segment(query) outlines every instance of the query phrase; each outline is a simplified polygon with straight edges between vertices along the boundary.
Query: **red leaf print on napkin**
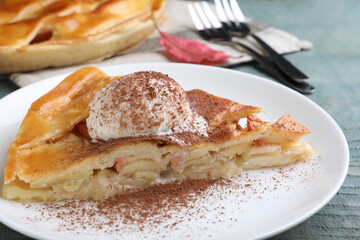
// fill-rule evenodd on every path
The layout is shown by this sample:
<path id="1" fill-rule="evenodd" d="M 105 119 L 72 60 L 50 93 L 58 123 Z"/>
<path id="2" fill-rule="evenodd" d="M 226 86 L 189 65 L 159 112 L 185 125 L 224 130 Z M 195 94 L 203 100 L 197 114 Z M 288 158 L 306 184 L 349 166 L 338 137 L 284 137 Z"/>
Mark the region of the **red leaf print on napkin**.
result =
<path id="1" fill-rule="evenodd" d="M 203 43 L 196 41 L 178 37 L 175 37 L 165 32 L 159 31 L 161 38 L 159 38 L 159 44 L 164 47 L 166 51 L 180 60 L 184 62 L 190 63 L 205 64 L 220 64 L 225 62 L 229 57 L 222 51 L 217 51 L 212 49 L 207 45 Z"/>

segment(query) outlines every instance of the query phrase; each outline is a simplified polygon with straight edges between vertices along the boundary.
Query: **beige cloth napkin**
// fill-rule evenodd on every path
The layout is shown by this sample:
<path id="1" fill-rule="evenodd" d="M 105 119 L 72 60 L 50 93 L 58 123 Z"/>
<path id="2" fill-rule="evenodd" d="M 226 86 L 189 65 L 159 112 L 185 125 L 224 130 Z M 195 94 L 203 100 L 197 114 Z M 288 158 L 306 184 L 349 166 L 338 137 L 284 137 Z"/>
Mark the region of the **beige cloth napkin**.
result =
<path id="1" fill-rule="evenodd" d="M 41 80 L 64 73 L 70 73 L 83 66 L 88 65 L 99 67 L 122 64 L 152 62 L 170 62 L 162 48 L 158 43 L 158 33 L 154 33 L 150 38 L 130 53 L 112 57 L 99 62 L 92 62 L 82 65 L 68 67 L 47 69 L 26 73 L 15 73 L 10 76 L 10 79 L 19 86 L 22 87 Z M 166 5 L 164 10 L 167 20 L 159 26 L 161 30 L 174 35 L 186 38 L 199 40 L 202 41 L 198 35 L 194 31 L 194 27 L 187 9 L 187 5 L 190 1 L 169 0 Z M 300 40 L 295 36 L 276 28 L 269 27 L 263 24 L 250 20 L 250 25 L 253 31 L 279 53 L 289 53 L 311 48 L 312 44 L 308 41 Z M 227 46 L 205 42 L 212 48 L 223 51 L 229 55 L 232 56 L 226 66 L 234 65 L 239 63 L 251 61 L 253 59 L 246 54 Z M 247 43 L 256 47 L 255 43 L 248 39 Z"/>

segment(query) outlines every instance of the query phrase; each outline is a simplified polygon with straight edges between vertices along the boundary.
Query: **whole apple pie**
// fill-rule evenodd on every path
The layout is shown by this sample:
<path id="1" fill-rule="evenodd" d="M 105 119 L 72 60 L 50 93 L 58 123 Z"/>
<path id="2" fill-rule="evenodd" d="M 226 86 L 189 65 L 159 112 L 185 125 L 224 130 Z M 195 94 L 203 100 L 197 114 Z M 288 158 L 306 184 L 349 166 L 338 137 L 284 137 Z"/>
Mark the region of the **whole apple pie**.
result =
<path id="1" fill-rule="evenodd" d="M 31 71 L 51 67 L 68 66 L 106 58 L 113 55 L 129 51 L 146 39 L 155 29 L 153 21 L 161 18 L 165 0 L 64 0 L 2 0 L 0 4 L 0 74 L 24 71 Z"/>

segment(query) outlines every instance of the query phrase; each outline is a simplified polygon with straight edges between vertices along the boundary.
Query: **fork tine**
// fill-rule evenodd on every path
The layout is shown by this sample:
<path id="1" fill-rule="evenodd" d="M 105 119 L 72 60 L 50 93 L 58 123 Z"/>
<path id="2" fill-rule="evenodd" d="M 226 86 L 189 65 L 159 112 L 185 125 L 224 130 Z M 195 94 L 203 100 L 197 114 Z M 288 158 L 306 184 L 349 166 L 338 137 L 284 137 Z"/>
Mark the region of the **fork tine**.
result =
<path id="1" fill-rule="evenodd" d="M 195 9 L 198 14 L 198 15 L 205 27 L 205 28 L 210 29 L 212 29 L 212 25 L 206 16 L 204 12 L 199 4 L 200 3 L 195 3 Z"/>
<path id="2" fill-rule="evenodd" d="M 204 11 L 207 18 L 208 18 L 214 28 L 215 27 L 217 29 L 221 28 L 222 26 L 221 22 L 218 19 L 211 9 L 207 2 L 202 2 L 203 8 Z"/>
<path id="3" fill-rule="evenodd" d="M 232 22 L 235 22 L 236 20 L 232 12 L 229 4 L 227 0 L 222 0 L 222 4 L 224 8 L 224 10 L 228 19 Z"/>
<path id="4" fill-rule="evenodd" d="M 228 20 L 225 13 L 224 8 L 223 8 L 220 0 L 215 0 L 215 4 L 216 10 L 218 17 L 221 22 L 227 22 Z"/>
<path id="5" fill-rule="evenodd" d="M 190 15 L 190 16 L 195 27 L 198 31 L 201 31 L 205 29 L 204 25 L 203 24 L 197 14 L 194 8 L 191 4 L 189 4 L 187 5 Z"/>
<path id="6" fill-rule="evenodd" d="M 250 29 L 246 21 L 246 19 L 239 5 L 236 0 L 230 0 L 230 4 L 233 14 L 235 17 L 237 21 L 240 25 L 237 29 L 238 30 L 246 34 L 250 33 Z"/>
<path id="7" fill-rule="evenodd" d="M 240 30 L 235 19 L 228 2 L 225 0 L 219 1 L 221 0 L 215 0 L 215 4 L 218 15 L 220 20 L 222 24 L 225 28 L 226 30 L 235 31 L 240 31 Z"/>
<path id="8" fill-rule="evenodd" d="M 207 26 L 204 22 L 203 20 L 205 17 L 205 21 L 207 20 L 206 17 L 204 15 L 201 19 L 201 16 L 196 8 L 199 8 L 199 6 L 195 5 L 195 9 L 192 4 L 188 4 L 188 8 L 189 10 L 190 16 L 194 24 L 196 29 L 198 30 L 198 35 L 199 33 L 201 37 L 206 40 L 210 40 L 213 38 L 214 32 L 212 29 L 211 24 L 207 21 Z M 201 8 L 200 11 L 201 13 Z"/>
<path id="9" fill-rule="evenodd" d="M 230 0 L 230 4 L 234 17 L 235 15 L 236 20 L 240 22 L 240 23 L 245 22 L 246 22 L 245 16 L 244 15 L 239 5 L 236 0 Z"/>

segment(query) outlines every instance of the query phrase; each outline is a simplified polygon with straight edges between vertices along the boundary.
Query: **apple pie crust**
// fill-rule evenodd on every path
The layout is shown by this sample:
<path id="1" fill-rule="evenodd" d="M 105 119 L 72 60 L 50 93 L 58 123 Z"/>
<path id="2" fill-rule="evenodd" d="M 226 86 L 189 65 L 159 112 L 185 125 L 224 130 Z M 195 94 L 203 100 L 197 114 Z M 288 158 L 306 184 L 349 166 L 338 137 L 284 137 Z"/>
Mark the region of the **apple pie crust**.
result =
<path id="1" fill-rule="evenodd" d="M 96 142 L 89 140 L 84 129 L 84 122 L 89 114 L 89 104 L 97 91 L 117 78 L 108 76 L 97 68 L 85 67 L 70 75 L 52 90 L 33 103 L 23 121 L 16 139 L 9 147 L 8 158 L 5 168 L 5 176 L 2 195 L 6 199 L 26 202 L 43 201 L 59 201 L 69 199 L 101 199 L 123 193 L 128 188 L 144 188 L 157 182 L 166 173 L 178 179 L 201 178 L 228 178 L 239 174 L 244 170 L 287 165 L 306 159 L 314 152 L 309 144 L 299 141 L 309 133 L 308 129 L 297 122 L 290 115 L 284 115 L 274 123 L 261 121 L 255 114 L 261 112 L 261 108 L 240 104 L 227 99 L 221 98 L 200 90 L 191 90 L 186 92 L 191 109 L 204 118 L 209 126 L 208 135 L 198 135 L 191 132 L 174 133 L 169 135 L 141 135 Z M 247 126 L 240 126 L 239 119 L 247 118 Z"/>
<path id="2" fill-rule="evenodd" d="M 147 38 L 155 29 L 153 21 L 162 18 L 162 11 L 165 0 L 96 0 L 92 1 L 86 0 L 29 0 L 25 1 L 11 0 L 0 1 L 0 74 L 12 73 L 22 71 L 31 71 L 51 67 L 68 66 L 102 59 L 131 50 Z"/>

